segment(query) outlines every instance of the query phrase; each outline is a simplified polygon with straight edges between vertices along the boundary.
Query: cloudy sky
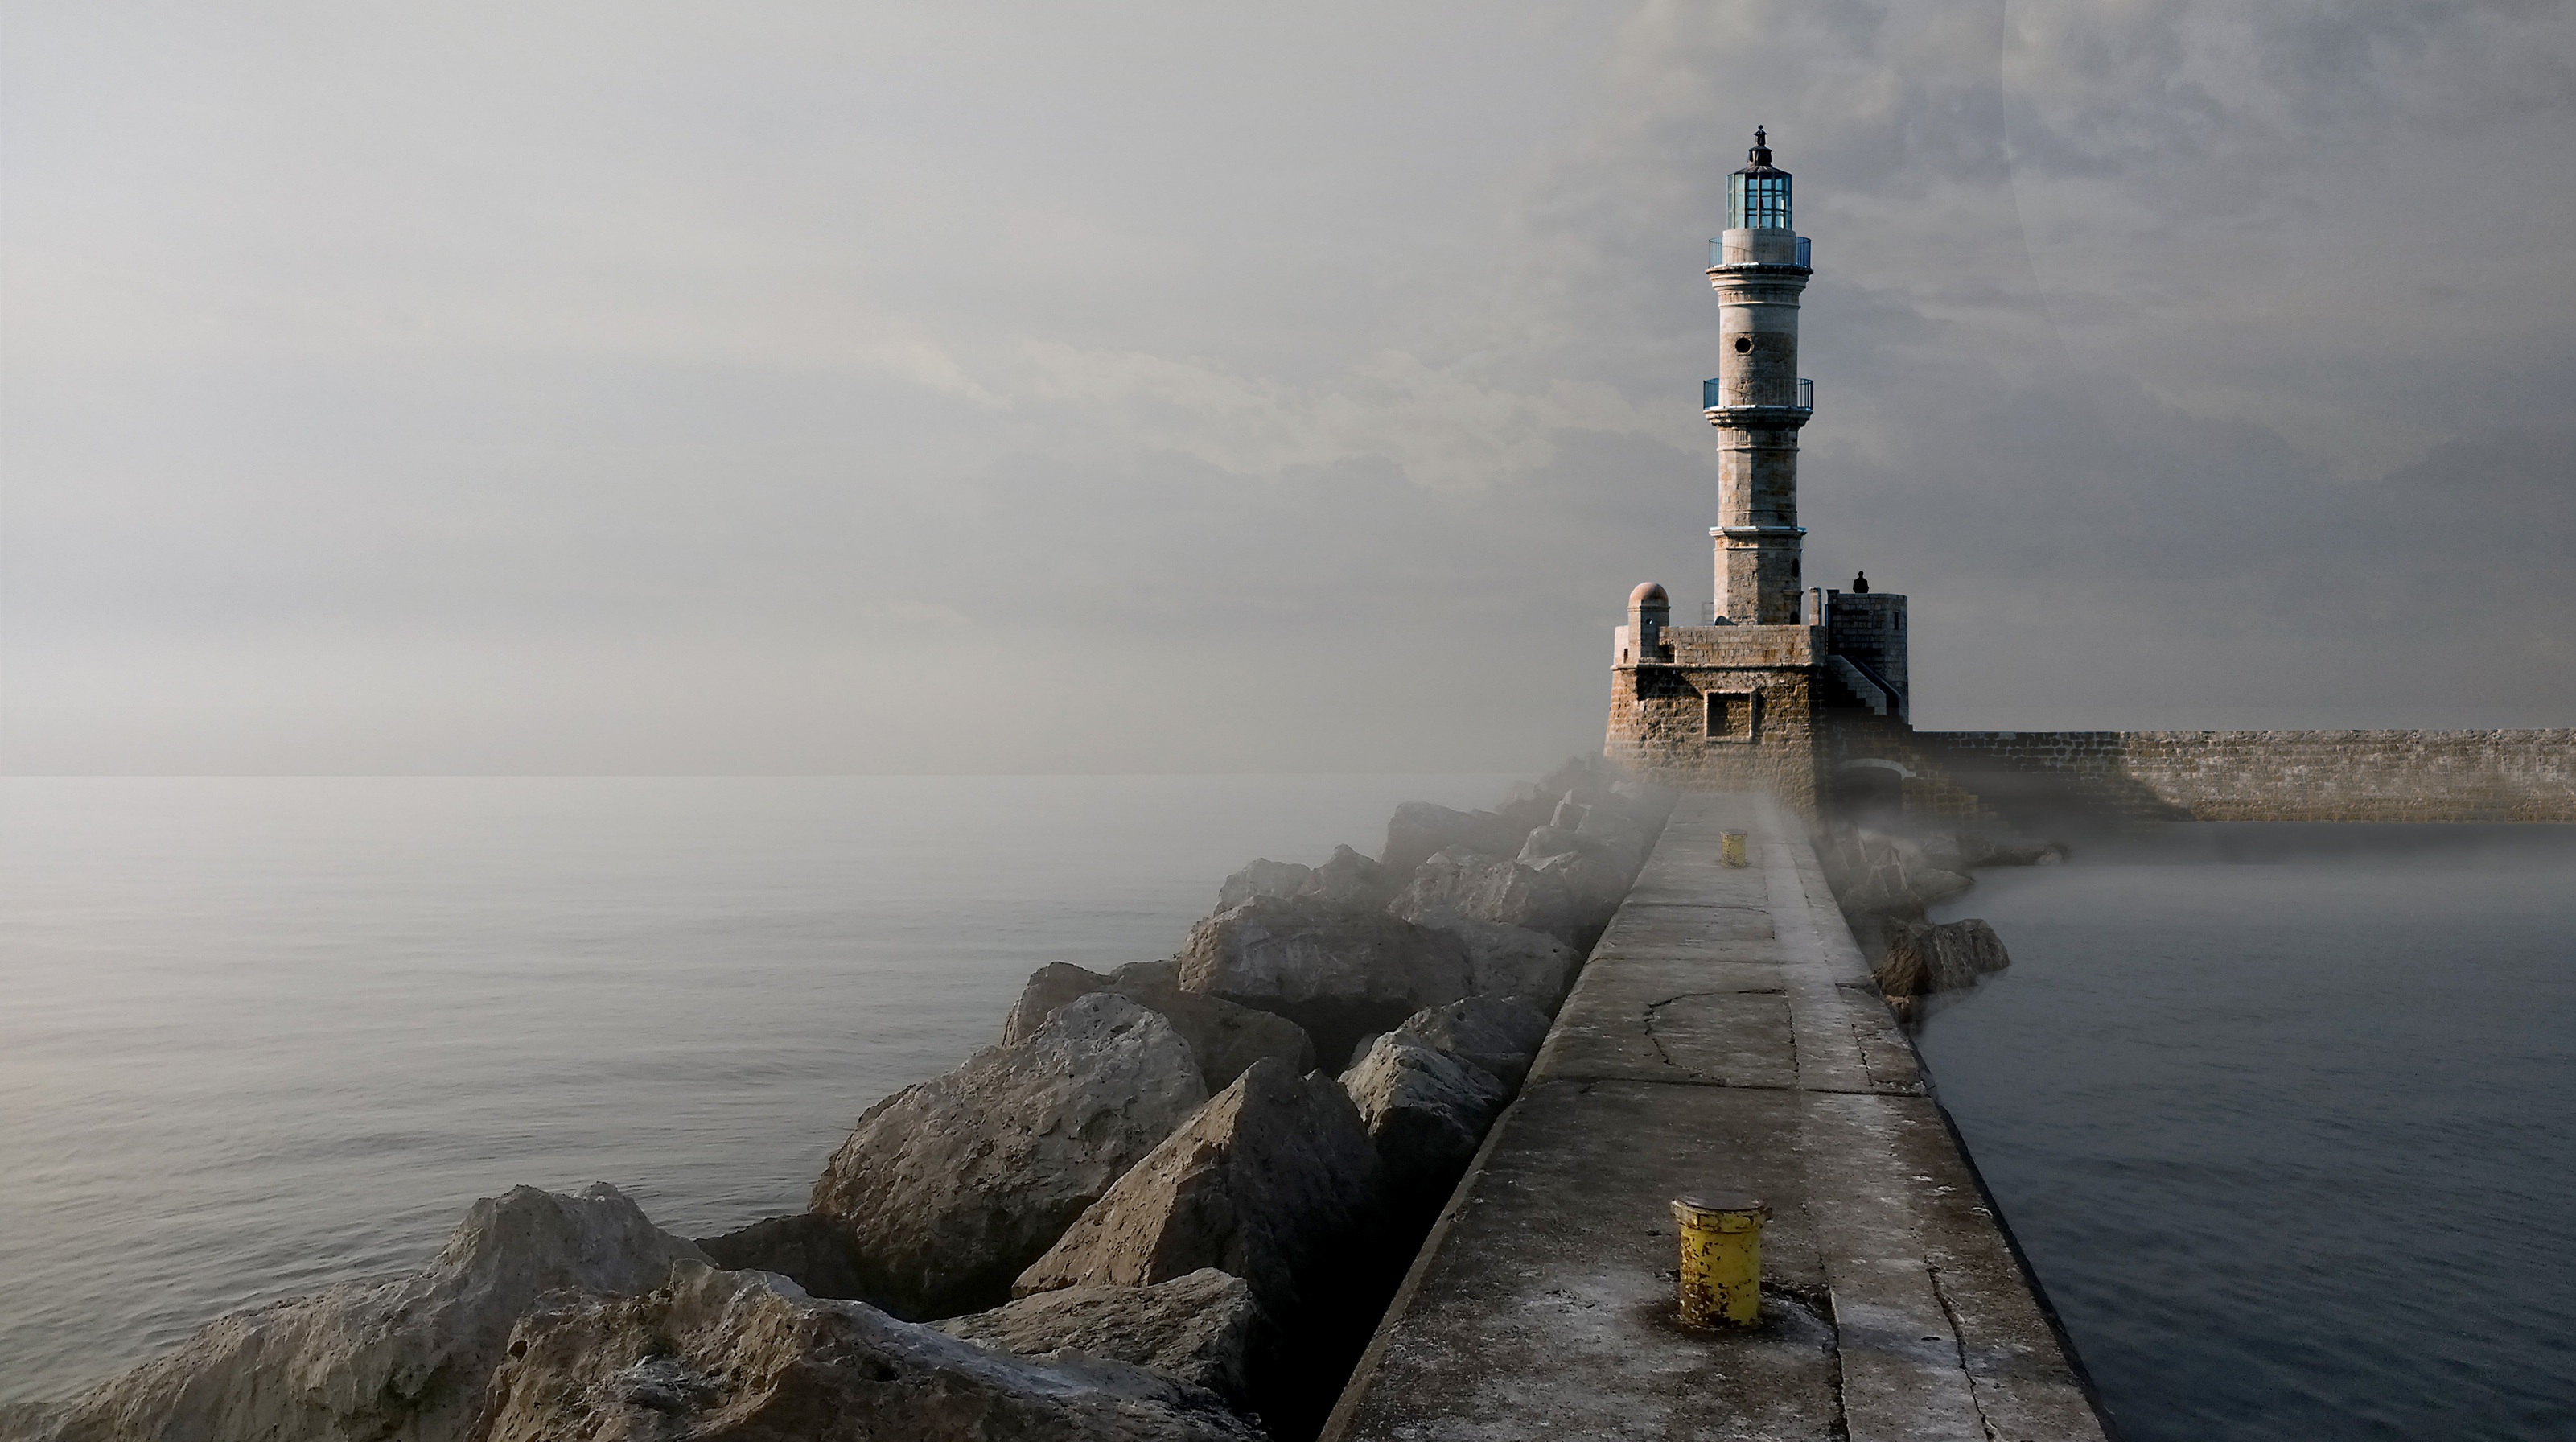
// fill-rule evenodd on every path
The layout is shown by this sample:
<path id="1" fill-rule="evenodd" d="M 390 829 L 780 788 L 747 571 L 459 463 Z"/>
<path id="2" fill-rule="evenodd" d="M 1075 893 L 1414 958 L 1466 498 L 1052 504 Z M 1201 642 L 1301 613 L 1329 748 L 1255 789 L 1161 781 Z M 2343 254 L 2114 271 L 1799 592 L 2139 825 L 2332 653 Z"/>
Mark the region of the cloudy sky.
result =
<path id="1" fill-rule="evenodd" d="M 1912 596 L 1917 724 L 1938 728 L 2572 724 L 2576 699 L 2576 5 L 2445 0 L 1825 0 L 1804 4 L 873 5 L 860 3 L 151 5 L 0 2 L 0 769 L 47 771 L 807 771 L 1524 769 L 1600 741 L 1610 629 L 1635 581 L 1662 580 L 1687 614 L 1707 598 L 1715 463 L 1697 406 L 1718 319 L 1700 267 L 1752 126 L 1768 123 L 1816 250 L 1802 365 L 1820 389 L 1802 472 L 1810 571 Z"/>

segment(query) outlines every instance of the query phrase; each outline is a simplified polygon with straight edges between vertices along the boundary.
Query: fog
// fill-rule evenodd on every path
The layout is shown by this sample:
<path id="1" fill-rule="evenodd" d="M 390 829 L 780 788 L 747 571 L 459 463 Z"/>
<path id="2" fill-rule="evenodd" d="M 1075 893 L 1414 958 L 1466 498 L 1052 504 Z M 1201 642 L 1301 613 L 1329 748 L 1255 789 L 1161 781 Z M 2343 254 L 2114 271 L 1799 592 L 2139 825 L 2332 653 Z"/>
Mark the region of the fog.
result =
<path id="1" fill-rule="evenodd" d="M 1809 572 L 1912 596 L 1916 724 L 1934 728 L 2566 725 L 2576 713 L 2576 626 L 2565 597 L 2576 497 L 2576 11 L 2559 4 L 1856 3 L 897 8 L 882 5 L 0 6 L 0 769 L 24 771 L 1520 771 L 1600 744 L 1610 629 L 1637 580 L 1662 580 L 1688 616 L 1706 599 L 1716 470 L 1696 382 L 1714 371 L 1717 312 L 1700 267 L 1754 123 L 1767 124 L 1817 251 L 1801 367 L 1819 386 L 1801 470 Z"/>

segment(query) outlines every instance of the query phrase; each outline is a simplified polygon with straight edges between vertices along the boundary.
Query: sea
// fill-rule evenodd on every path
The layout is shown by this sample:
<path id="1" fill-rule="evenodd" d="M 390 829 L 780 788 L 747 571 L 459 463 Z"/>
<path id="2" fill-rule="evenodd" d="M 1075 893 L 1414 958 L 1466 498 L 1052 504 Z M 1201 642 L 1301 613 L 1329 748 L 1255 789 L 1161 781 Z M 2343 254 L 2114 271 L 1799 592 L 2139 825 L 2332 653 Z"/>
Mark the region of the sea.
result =
<path id="1" fill-rule="evenodd" d="M 1984 917 L 2007 945 L 2011 967 L 1932 1015 L 1917 1038 L 1936 1088 L 2120 1430 L 2130 1442 L 2418 1439 L 2513 1442 L 2576 1438 L 2576 827 L 2251 824 L 2180 825 L 2077 843 L 2071 865 L 1979 872 L 1977 885 L 1934 918 Z"/>
<path id="2" fill-rule="evenodd" d="M 1099 968 L 1173 954 L 1226 875 L 1254 857 L 1319 863 L 1338 842 L 1374 853 L 1397 801 L 1490 805 L 1508 776 L 481 778 L 0 778 L 0 1403 L 58 1398 L 168 1347 L 225 1310 L 426 1262 L 471 1201 L 516 1185 L 617 1184 L 671 1231 L 703 1236 L 793 1209 L 863 1107 L 990 1044 L 1028 972 L 1057 959 Z M 2197 826 L 2080 842 L 2069 865 L 1989 873 L 1945 915 L 1986 917 L 2004 936 L 2013 967 L 1932 1014 L 1919 1035 L 1939 1091 L 2122 1433 L 2138 1439 L 2537 1438 L 2576 1434 L 2576 828 Z"/>

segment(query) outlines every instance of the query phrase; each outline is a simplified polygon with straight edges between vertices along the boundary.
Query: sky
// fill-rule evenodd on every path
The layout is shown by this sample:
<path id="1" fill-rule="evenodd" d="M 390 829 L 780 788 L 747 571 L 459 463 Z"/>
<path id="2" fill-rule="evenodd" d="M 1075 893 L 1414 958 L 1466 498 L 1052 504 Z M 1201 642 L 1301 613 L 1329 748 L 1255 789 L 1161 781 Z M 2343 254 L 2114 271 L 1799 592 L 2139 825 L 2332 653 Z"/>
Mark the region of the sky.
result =
<path id="1" fill-rule="evenodd" d="M 2422 0 L 1297 4 L 181 4 L 0 0 L 0 770 L 22 772 L 957 772 L 1522 771 L 1599 746 L 1627 590 L 1660 580 L 1686 619 L 1708 599 L 1716 463 L 1696 384 L 1717 366 L 1704 252 L 1755 124 L 1766 124 L 1815 250 L 1801 364 L 1819 392 L 1800 467 L 1808 572 L 1910 596 L 1915 724 L 1931 729 L 2571 725 L 2576 701 L 2576 5 Z"/>

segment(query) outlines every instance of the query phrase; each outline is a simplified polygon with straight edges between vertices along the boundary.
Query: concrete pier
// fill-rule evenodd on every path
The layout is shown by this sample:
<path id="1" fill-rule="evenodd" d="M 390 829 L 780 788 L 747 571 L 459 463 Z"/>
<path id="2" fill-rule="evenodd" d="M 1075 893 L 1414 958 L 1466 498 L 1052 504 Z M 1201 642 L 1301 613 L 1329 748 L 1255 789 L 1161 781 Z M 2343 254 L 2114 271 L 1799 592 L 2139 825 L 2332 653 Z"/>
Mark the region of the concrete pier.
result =
<path id="1" fill-rule="evenodd" d="M 1631 894 L 1595 948 L 1520 1097 L 1496 1126 L 1409 1274 L 1323 1434 L 1331 1442 L 1488 1442 L 1524 1438 L 1958 1439 L 1963 1442 L 2104 1438 L 2080 1380 L 1923 1081 L 1916 1054 L 1879 999 L 1798 821 L 1751 793 L 1685 797 Z M 1762 1323 L 1744 1333 L 1683 1328 L 1674 1317 L 1678 1243 L 1671 1200 L 1717 1187 L 1766 1199 Z M 1752 833 L 1752 866 L 1724 867 L 1720 837 L 1729 828 Z"/>

